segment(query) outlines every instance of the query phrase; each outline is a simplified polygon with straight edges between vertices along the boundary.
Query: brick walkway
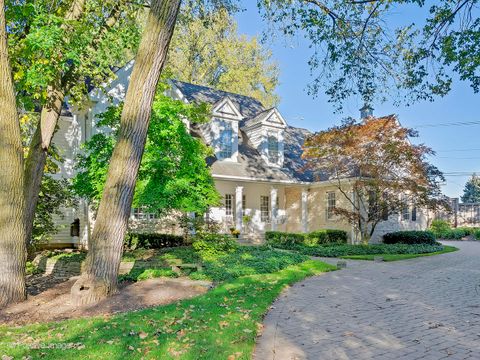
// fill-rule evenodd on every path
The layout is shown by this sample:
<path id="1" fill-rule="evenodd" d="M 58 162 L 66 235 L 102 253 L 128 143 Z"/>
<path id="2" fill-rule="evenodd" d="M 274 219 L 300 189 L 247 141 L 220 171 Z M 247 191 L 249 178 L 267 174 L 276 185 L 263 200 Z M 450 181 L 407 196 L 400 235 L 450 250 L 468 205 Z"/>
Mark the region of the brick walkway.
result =
<path id="1" fill-rule="evenodd" d="M 265 319 L 265 329 L 258 341 L 255 353 L 255 360 L 279 359 L 319 359 L 324 360 L 359 359 L 456 359 L 480 359 L 480 242 L 451 243 L 461 249 L 457 252 L 436 256 L 386 263 L 377 263 L 362 261 L 349 261 L 347 269 L 308 279 L 290 288 L 278 299 Z"/>

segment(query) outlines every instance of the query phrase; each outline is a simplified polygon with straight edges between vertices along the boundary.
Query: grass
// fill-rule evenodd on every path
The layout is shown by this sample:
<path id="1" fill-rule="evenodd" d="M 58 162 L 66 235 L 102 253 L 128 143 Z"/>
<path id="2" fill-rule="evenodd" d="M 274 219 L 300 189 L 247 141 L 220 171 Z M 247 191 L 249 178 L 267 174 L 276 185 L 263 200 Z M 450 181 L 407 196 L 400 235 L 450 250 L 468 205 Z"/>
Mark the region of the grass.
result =
<path id="1" fill-rule="evenodd" d="M 395 261 L 408 259 L 420 257 L 437 255 L 447 253 L 453 252 L 459 250 L 458 248 L 451 246 L 443 245 L 444 249 L 439 251 L 427 253 L 415 254 L 387 254 L 365 255 L 358 255 L 342 256 L 343 259 L 364 260 L 374 260 L 375 257 L 383 257 L 383 260 L 388 262 L 391 261 Z"/>
<path id="2" fill-rule="evenodd" d="M 229 280 L 224 282 L 204 295 L 172 304 L 113 316 L 71 320 L 54 323 L 24 326 L 12 328 L 0 326 L 0 355 L 12 356 L 16 359 L 24 357 L 52 359 L 169 359 L 250 359 L 256 336 L 261 326 L 261 322 L 270 305 L 279 294 L 283 288 L 306 277 L 335 269 L 333 266 L 317 261 L 307 260 L 275 272 L 242 276 L 235 278 L 228 276 Z"/>

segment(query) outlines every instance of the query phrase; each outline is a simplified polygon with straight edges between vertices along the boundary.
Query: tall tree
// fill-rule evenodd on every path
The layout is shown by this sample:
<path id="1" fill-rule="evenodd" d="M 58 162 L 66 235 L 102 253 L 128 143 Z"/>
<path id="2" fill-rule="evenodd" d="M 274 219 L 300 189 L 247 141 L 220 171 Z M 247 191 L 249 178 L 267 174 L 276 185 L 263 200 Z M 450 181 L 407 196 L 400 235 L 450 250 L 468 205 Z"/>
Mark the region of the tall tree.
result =
<path id="1" fill-rule="evenodd" d="M 439 171 L 425 160 L 426 155 L 433 153 L 431 149 L 423 145 L 414 145 L 408 140 L 417 134 L 410 129 L 401 127 L 394 115 L 381 118 L 370 117 L 359 123 L 351 119 L 341 125 L 315 134 L 306 140 L 303 156 L 307 163 L 307 167 L 317 175 L 328 176 L 329 180 L 342 194 L 344 200 L 332 210 L 333 214 L 350 222 L 361 236 L 363 242 L 367 244 L 378 224 L 391 215 L 409 211 L 413 208 L 430 208 L 438 204 L 439 186 L 442 175 Z"/>
<path id="2" fill-rule="evenodd" d="M 186 103 L 172 99 L 162 94 L 157 94 L 153 107 L 144 153 L 140 167 L 133 204 L 137 209 L 141 207 L 152 213 L 163 215 L 173 210 L 188 212 L 205 213 L 208 207 L 218 205 L 219 197 L 205 158 L 212 155 L 212 150 L 199 139 L 191 135 L 183 120 L 188 118 L 191 123 L 201 123 L 209 120 L 210 112 L 209 106 Z M 109 107 L 101 116 L 96 126 L 112 128 L 114 131 L 95 134 L 85 145 L 85 151 L 80 157 L 78 164 L 78 173 L 74 180 L 74 186 L 77 193 L 88 200 L 91 205 L 98 206 L 104 187 L 109 164 L 116 141 L 122 106 Z M 160 86 L 160 92 L 165 88 Z"/>
<path id="3" fill-rule="evenodd" d="M 118 137 L 111 159 L 105 185 L 89 247 L 85 271 L 73 286 L 71 291 L 73 301 L 78 304 L 94 302 L 117 291 L 117 278 L 122 252 L 124 236 L 126 231 L 137 177 L 144 149 L 153 102 L 160 75 L 165 62 L 169 45 L 173 32 L 180 5 L 180 0 L 152 0 L 147 20 L 133 69 L 122 112 Z"/>
<path id="4" fill-rule="evenodd" d="M 166 68 L 173 78 L 199 85 L 209 86 L 219 89 L 253 97 L 259 100 L 267 106 L 275 106 L 279 99 L 275 92 L 278 82 L 279 69 L 277 64 L 271 60 L 271 52 L 255 37 L 249 38 L 244 35 L 238 35 L 237 24 L 229 9 L 223 6 L 219 9 L 198 11 L 198 5 L 187 3 L 183 8 L 174 34 Z"/>
<path id="5" fill-rule="evenodd" d="M 23 194 L 23 151 L 21 139 L 20 125 L 18 117 L 15 94 L 8 52 L 5 7 L 4 1 L 0 0 L 0 130 L 0 259 L 0 308 L 10 303 L 24 300 L 26 295 L 25 276 L 26 247 L 25 238 L 25 202 Z"/>
<path id="6" fill-rule="evenodd" d="M 25 178 L 24 189 L 26 200 L 26 242 L 31 242 L 36 209 L 50 146 L 60 116 L 66 105 L 67 98 L 71 106 L 83 100 L 88 91 L 87 84 L 99 86 L 114 75 L 112 66 L 123 62 L 128 54 L 136 50 L 139 37 L 139 27 L 137 15 L 142 6 L 129 1 L 74 0 L 58 2 L 25 0 L 20 2 L 14 1 L 9 2 L 7 17 L 9 30 L 9 50 L 14 60 L 12 65 L 17 93 L 17 103 L 25 110 L 40 111 L 40 117 L 30 142 L 25 163 Z"/>
<path id="7" fill-rule="evenodd" d="M 303 36 L 311 46 L 313 52 L 309 62 L 314 77 L 308 88 L 312 95 L 324 90 L 339 111 L 350 96 L 359 97 L 370 104 L 375 100 L 384 100 L 391 95 L 395 102 L 403 101 L 408 102 L 425 99 L 433 100 L 435 96 L 443 96 L 450 91 L 454 73 L 458 74 L 461 79 L 470 82 L 475 93 L 480 89 L 479 62 L 480 38 L 480 23 L 477 0 L 441 0 L 430 5 L 422 0 L 400 0 L 338 1 L 302 0 L 294 1 L 272 0 L 257 0 L 263 15 L 273 27 L 272 33 L 276 30 L 287 36 L 296 35 Z M 408 17 L 398 18 L 404 8 L 409 11 L 428 6 L 428 14 L 422 25 L 414 24 Z"/>
<path id="8" fill-rule="evenodd" d="M 466 182 L 461 199 L 463 203 L 480 203 L 480 178 L 474 173 L 468 181 Z"/>

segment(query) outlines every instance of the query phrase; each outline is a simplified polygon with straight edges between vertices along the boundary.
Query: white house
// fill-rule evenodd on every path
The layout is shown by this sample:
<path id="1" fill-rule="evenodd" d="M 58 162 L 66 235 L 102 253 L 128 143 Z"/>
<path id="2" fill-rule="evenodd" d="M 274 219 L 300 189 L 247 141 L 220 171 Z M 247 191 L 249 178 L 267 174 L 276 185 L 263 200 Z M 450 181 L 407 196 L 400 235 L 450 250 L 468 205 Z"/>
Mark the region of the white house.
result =
<path id="1" fill-rule="evenodd" d="M 313 179 L 312 174 L 303 170 L 302 147 L 305 137 L 312 133 L 307 130 L 289 126 L 277 108 L 266 109 L 261 103 L 253 98 L 178 81 L 172 80 L 168 96 L 187 102 L 206 102 L 212 105 L 212 121 L 200 126 L 191 126 L 190 130 L 203 139 L 215 152 L 214 158 L 207 160 L 218 191 L 223 198 L 223 205 L 217 208 L 212 208 L 208 216 L 221 223 L 226 233 L 232 227 L 242 231 L 244 237 L 259 240 L 265 231 L 274 230 L 293 232 L 305 232 L 325 228 L 347 230 L 353 242 L 357 237 L 349 224 L 334 217 L 330 210 L 346 200 L 327 179 Z M 94 88 L 90 94 L 90 103 L 82 110 L 71 109 L 71 114 L 62 117 L 54 141 L 65 159 L 60 176 L 70 177 L 74 175 L 73 162 L 81 144 L 97 132 L 107 130 L 97 128 L 95 116 L 105 110 L 108 105 L 117 103 L 124 98 L 133 64 L 129 64 L 117 71 L 117 78 L 103 91 Z M 82 201 L 77 209 L 65 209 L 65 219 L 57 219 L 65 226 L 53 239 L 59 245 L 77 245 L 86 244 L 91 233 L 94 221 L 86 203 Z M 372 241 L 379 241 L 383 233 L 403 229 L 425 229 L 427 222 L 426 214 L 412 210 L 391 217 L 379 225 Z M 143 214 L 139 209 L 133 209 L 131 223 L 174 231 L 175 225 L 164 219 L 155 219 L 154 214 Z M 72 231 L 70 224 L 77 222 Z"/>

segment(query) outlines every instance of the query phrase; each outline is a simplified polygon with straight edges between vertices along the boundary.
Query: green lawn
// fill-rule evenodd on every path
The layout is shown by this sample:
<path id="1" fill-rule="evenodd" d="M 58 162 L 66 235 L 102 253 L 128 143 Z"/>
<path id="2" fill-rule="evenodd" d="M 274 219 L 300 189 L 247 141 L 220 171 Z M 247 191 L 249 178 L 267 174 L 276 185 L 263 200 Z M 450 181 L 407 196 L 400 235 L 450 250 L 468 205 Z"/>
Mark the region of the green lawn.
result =
<path id="1" fill-rule="evenodd" d="M 218 286 L 204 295 L 172 304 L 113 316 L 70 320 L 54 323 L 13 327 L 0 326 L 0 355 L 12 356 L 16 359 L 24 357 L 52 359 L 208 359 L 250 359 L 256 336 L 263 318 L 269 307 L 284 287 L 312 275 L 334 270 L 335 267 L 318 261 L 308 260 L 291 265 L 285 265 L 283 269 L 272 273 L 264 273 L 234 277 L 240 273 L 249 273 L 261 272 L 268 268 L 278 268 L 280 259 L 288 254 L 265 249 L 265 253 L 251 253 L 246 249 L 241 249 L 236 259 L 230 255 L 205 270 L 209 277 L 227 279 Z M 265 263 L 255 268 L 253 263 L 262 258 Z M 223 262 L 226 275 L 220 273 L 219 266 Z M 230 262 L 232 271 L 228 269 Z"/>
<path id="2" fill-rule="evenodd" d="M 429 253 L 415 254 L 387 254 L 365 255 L 358 255 L 342 256 L 341 258 L 345 259 L 362 260 L 374 260 L 375 257 L 383 257 L 383 261 L 395 261 L 408 259 L 420 257 L 437 255 L 452 252 L 459 250 L 458 248 L 451 246 L 444 245 L 444 250 Z"/>

